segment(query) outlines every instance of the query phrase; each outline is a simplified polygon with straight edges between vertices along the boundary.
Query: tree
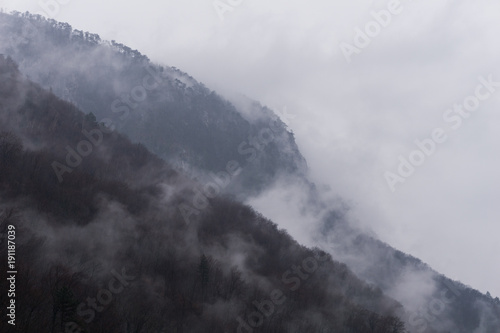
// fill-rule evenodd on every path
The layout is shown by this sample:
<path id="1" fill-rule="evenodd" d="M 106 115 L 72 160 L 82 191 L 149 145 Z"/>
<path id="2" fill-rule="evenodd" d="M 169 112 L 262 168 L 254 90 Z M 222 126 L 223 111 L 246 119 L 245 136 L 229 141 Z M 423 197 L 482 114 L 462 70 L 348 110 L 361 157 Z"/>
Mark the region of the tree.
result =
<path id="1" fill-rule="evenodd" d="M 0 132 L 0 167 L 6 165 L 10 162 L 22 152 L 23 147 L 21 142 L 17 136 L 10 132 Z"/>
<path id="2" fill-rule="evenodd" d="M 56 291 L 55 306 L 56 312 L 60 314 L 60 326 L 62 331 L 68 323 L 73 323 L 76 319 L 76 309 L 79 302 L 75 297 L 73 293 L 67 286 L 63 286 Z"/>
<path id="3" fill-rule="evenodd" d="M 85 115 L 85 122 L 93 126 L 93 127 L 97 126 L 97 119 L 93 112 L 91 112 Z"/>
<path id="4" fill-rule="evenodd" d="M 204 255 L 202 255 L 200 261 L 198 268 L 198 272 L 200 277 L 202 292 L 202 299 L 204 299 L 205 298 L 206 288 L 209 282 L 211 264 L 208 258 Z"/>
<path id="5" fill-rule="evenodd" d="M 380 318 L 379 322 L 375 331 L 377 333 L 404 333 L 405 331 L 405 326 L 403 322 L 398 318 L 393 316 L 385 316 L 381 318 Z"/>

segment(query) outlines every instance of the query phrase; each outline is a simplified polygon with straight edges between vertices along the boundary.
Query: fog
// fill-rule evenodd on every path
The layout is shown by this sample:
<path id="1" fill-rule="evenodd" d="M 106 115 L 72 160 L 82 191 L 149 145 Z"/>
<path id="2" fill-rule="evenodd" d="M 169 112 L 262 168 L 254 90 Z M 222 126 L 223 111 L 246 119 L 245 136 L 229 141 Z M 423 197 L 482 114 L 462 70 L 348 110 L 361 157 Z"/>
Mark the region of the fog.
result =
<path id="1" fill-rule="evenodd" d="M 500 295 L 498 280 L 500 268 L 496 263 L 496 256 L 500 251 L 498 219 L 500 214 L 493 201 L 500 196 L 498 187 L 500 159 L 498 155 L 499 93 L 493 93 L 454 131 L 443 118 L 446 111 L 475 93 L 480 77 L 492 76 L 494 81 L 500 81 L 500 73 L 495 69 L 500 49 L 495 42 L 500 26 L 496 17 L 500 4 L 488 0 L 443 2 L 402 0 L 399 14 L 392 16 L 390 23 L 371 39 L 371 43 L 347 60 L 340 48 L 341 43 L 353 44 L 355 29 L 375 20 L 370 12 L 388 9 L 388 1 L 281 1 L 242 1 L 220 17 L 211 1 L 157 1 L 131 2 L 65 1 L 50 11 L 44 10 L 38 1 L 2 0 L 0 6 L 8 10 L 29 11 L 70 23 L 74 28 L 97 33 L 104 39 L 117 41 L 139 50 L 156 62 L 178 67 L 212 89 L 242 93 L 290 117 L 285 121 L 293 132 L 310 168 L 312 179 L 333 197 L 340 197 L 349 205 L 348 216 L 353 223 L 374 233 L 394 247 L 418 257 L 438 271 L 484 292 Z M 448 139 L 437 147 L 404 183 L 397 183 L 393 193 L 384 177 L 385 172 L 397 173 L 400 155 L 407 158 L 417 147 L 414 141 L 430 138 L 435 128 L 445 128 Z M 298 225 L 289 212 L 274 208 L 287 201 L 286 193 L 276 192 L 254 201 L 255 208 L 286 226 L 293 235 L 303 234 L 305 243 L 308 225 Z"/>

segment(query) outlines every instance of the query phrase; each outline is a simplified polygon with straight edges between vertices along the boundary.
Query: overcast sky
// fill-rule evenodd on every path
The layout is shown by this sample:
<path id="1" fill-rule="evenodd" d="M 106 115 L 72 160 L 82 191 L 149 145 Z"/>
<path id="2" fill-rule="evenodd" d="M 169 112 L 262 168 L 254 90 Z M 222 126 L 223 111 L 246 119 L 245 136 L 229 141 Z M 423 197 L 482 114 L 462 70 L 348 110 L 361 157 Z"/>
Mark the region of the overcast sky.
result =
<path id="1" fill-rule="evenodd" d="M 29 11 L 70 23 L 74 28 L 98 33 L 101 38 L 121 42 L 149 56 L 154 62 L 178 67 L 213 89 L 223 91 L 238 91 L 290 116 L 286 121 L 295 134 L 300 148 L 308 161 L 313 179 L 319 184 L 328 184 L 334 193 L 344 198 L 352 207 L 351 218 L 361 225 L 371 229 L 383 240 L 403 251 L 418 257 L 440 272 L 482 291 L 500 296 L 500 223 L 500 155 L 500 88 L 493 85 L 476 88 L 485 80 L 500 81 L 499 61 L 500 4 L 497 0 L 409 1 L 335 0 L 226 0 L 218 1 L 219 12 L 215 9 L 213 0 L 189 0 L 135 1 L 59 0 L 57 8 L 42 9 L 47 0 L 0 0 L 0 6 L 8 10 Z M 410 153 L 416 163 L 424 162 L 402 183 L 398 175 L 399 155 L 409 159 Z M 435 150 L 422 160 L 422 154 L 412 152 L 418 148 L 414 141 L 432 138 L 435 131 L 439 134 Z M 477 110 L 460 114 L 446 111 L 465 101 Z M 386 172 L 391 172 L 395 191 L 391 190 L 385 177 Z M 378 16 L 385 27 L 376 22 L 372 11 L 391 14 Z M 369 35 L 360 37 L 357 28 L 363 31 L 367 28 Z"/>

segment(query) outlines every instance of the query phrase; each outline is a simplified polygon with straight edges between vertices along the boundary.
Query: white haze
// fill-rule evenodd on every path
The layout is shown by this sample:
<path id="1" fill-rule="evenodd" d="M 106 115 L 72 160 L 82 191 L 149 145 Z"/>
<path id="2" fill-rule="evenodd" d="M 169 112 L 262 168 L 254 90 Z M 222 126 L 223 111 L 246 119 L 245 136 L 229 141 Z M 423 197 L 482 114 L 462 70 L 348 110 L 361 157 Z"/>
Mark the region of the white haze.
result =
<path id="1" fill-rule="evenodd" d="M 419 1 L 401 0 L 404 11 L 348 64 L 340 51 L 339 42 L 352 42 L 355 26 L 363 27 L 371 19 L 370 11 L 387 8 L 388 1 L 350 0 L 276 1 L 243 1 L 221 21 L 213 7 L 212 0 L 127 2 L 121 1 L 65 1 L 54 19 L 69 22 L 74 28 L 98 33 L 103 39 L 116 40 L 148 55 L 153 61 L 178 67 L 213 89 L 238 91 L 280 111 L 284 108 L 294 116 L 287 120 L 310 167 L 313 179 L 319 184 L 329 185 L 332 192 L 351 204 L 350 218 L 396 248 L 420 258 L 438 271 L 484 292 L 489 291 L 495 296 L 500 296 L 500 267 L 495 259 L 500 251 L 500 213 L 495 202 L 500 197 L 499 104 L 500 91 L 487 101 L 456 131 L 449 133 L 449 139 L 393 194 L 383 179 L 384 172 L 397 169 L 399 155 L 407 156 L 415 147 L 414 140 L 428 138 L 433 129 L 445 126 L 442 116 L 445 110 L 474 92 L 479 76 L 492 76 L 500 81 L 498 69 L 500 23 L 497 19 L 500 3 L 491 0 L 465 1 Z M 256 201 L 257 208 L 265 214 L 282 221 L 291 230 L 304 233 L 307 226 L 297 224 L 293 216 L 275 209 L 281 196 L 268 195 L 265 200 Z M 38 2 L 33 0 L 0 0 L 0 8 L 44 14 Z"/>

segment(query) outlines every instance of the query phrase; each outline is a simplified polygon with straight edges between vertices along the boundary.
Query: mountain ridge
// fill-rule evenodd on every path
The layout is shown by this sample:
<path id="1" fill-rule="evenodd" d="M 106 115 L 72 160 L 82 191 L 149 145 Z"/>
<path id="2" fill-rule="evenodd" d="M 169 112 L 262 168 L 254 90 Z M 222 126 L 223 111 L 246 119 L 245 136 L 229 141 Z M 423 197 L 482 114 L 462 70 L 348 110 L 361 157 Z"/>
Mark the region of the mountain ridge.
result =
<path id="1" fill-rule="evenodd" d="M 399 304 L 355 277 L 345 265 L 332 260 L 329 255 L 316 249 L 307 249 L 291 239 L 287 233 L 249 207 L 223 198 L 210 198 L 210 205 L 200 219 L 187 224 L 175 208 L 197 185 L 144 148 L 110 129 L 105 130 L 99 149 L 85 157 L 85 162 L 73 171 L 65 181 L 59 183 L 49 163 L 64 158 L 66 145 L 74 146 L 83 138 L 82 129 L 90 132 L 102 127 L 69 103 L 22 77 L 11 59 L 0 57 L 0 194 L 2 198 L 0 219 L 1 243 L 5 245 L 6 229 L 15 226 L 18 250 L 16 263 L 18 267 L 16 304 L 22 304 L 14 315 L 15 327 L 2 320 L 0 326 L 6 332 L 156 332 L 165 331 L 188 332 L 242 332 L 260 328 L 277 332 L 361 331 L 367 322 L 378 332 L 401 332 L 403 324 L 393 315 L 402 308 Z M 1 246 L 0 253 L 6 258 L 6 246 Z M 0 285 L 7 288 L 8 281 L 4 279 Z M 2 296 L 2 305 L 8 300 Z"/>
<path id="2" fill-rule="evenodd" d="M 194 79 L 174 68 L 164 69 L 160 66 L 140 67 L 141 61 L 148 59 L 138 52 L 115 42 L 106 45 L 118 48 L 120 56 L 140 65 L 134 67 L 135 75 L 122 77 L 129 84 L 117 83 L 120 89 L 106 96 L 91 82 L 104 81 L 108 77 L 103 73 L 112 73 L 113 69 L 98 67 L 90 72 L 100 74 L 88 82 L 85 75 L 74 77 L 63 71 L 44 71 L 55 67 L 34 65 L 28 61 L 37 55 L 31 48 L 29 38 L 22 32 L 25 24 L 17 25 L 30 19 L 29 14 L 16 14 L 10 23 L 22 33 L 16 35 L 13 28 L 5 23 L 0 29 L 7 29 L 5 36 L 11 37 L 9 43 L 15 42 L 17 46 L 5 49 L 34 77 L 48 88 L 84 107 L 91 122 L 94 111 L 100 116 L 113 115 L 114 119 L 108 125 L 118 124 L 117 129 L 128 135 L 135 133 L 135 142 L 147 142 L 149 147 L 155 148 L 157 155 L 171 162 L 185 161 L 195 169 L 191 174 L 207 185 L 212 177 L 206 173 L 227 170 L 227 163 L 243 157 L 248 157 L 239 161 L 245 174 L 237 182 L 222 188 L 231 194 L 238 194 L 240 190 L 245 192 L 239 199 L 260 192 L 272 183 L 281 172 L 294 177 L 298 175 L 310 190 L 310 198 L 316 198 L 314 186 L 305 179 L 304 173 L 305 164 L 295 144 L 290 144 L 291 135 L 280 120 L 269 115 L 268 110 L 256 103 L 255 111 L 268 114 L 254 123 L 237 116 L 238 111 L 201 85 L 196 85 Z M 347 226 L 340 216 L 333 216 L 335 212 L 326 218 L 322 226 L 328 231 L 318 241 L 325 249 L 333 246 L 331 253 L 335 259 L 347 263 L 363 280 L 367 280 L 388 292 L 395 285 L 407 286 L 403 283 L 407 271 L 418 274 L 420 263 L 408 259 L 406 255 Z M 425 311 L 414 309 L 413 317 L 406 318 L 412 329 L 419 332 L 436 324 L 436 318 L 451 317 L 465 322 L 457 321 L 458 332 L 467 332 L 481 325 L 482 317 L 475 300 L 487 302 L 486 308 L 499 312 L 497 303 L 474 291 L 461 292 L 461 298 L 438 314 L 430 313 L 429 305 L 440 295 L 442 289 L 436 288 L 424 302 Z M 141 101 L 148 86 L 152 86 L 159 81 L 168 84 L 168 89 L 159 92 L 152 89 L 151 97 L 160 104 L 168 104 L 170 109 L 195 110 L 192 114 L 193 120 L 183 118 L 186 112 L 175 113 L 178 117 L 150 119 L 142 107 L 147 100 Z M 75 36 L 76 51 L 85 53 L 85 44 L 94 45 L 101 43 L 97 35 L 77 32 Z M 198 215 L 206 213 L 204 207 L 211 197 L 205 195 L 204 202 L 197 207 L 196 192 L 185 196 L 179 204 L 190 203 L 188 210 Z M 170 124 L 173 137 L 147 138 L 163 130 L 144 130 L 163 124 Z M 259 135 L 266 129 L 276 129 L 274 133 L 279 140 L 273 140 L 266 144 L 259 142 Z M 48 30 L 52 32 L 60 30 L 69 31 L 71 26 L 48 20 Z M 186 122 L 186 128 L 196 124 L 195 131 L 184 137 L 173 130 Z M 222 116 L 213 117 L 205 111 L 205 103 L 214 103 L 212 110 L 223 109 Z M 189 143 L 190 138 L 198 136 L 197 129 L 207 127 L 207 135 L 194 142 Z M 423 265 L 422 276 L 431 281 L 440 280 L 439 275 L 428 277 L 429 269 Z M 206 142 L 205 138 L 215 131 L 221 133 L 219 140 Z M 158 146 L 160 141 L 180 146 L 177 150 Z M 69 36 L 73 36 L 72 32 L 55 35 L 61 44 Z M 201 147 L 212 147 L 209 154 L 200 155 Z M 55 57 L 54 61 L 59 67 L 66 63 Z M 235 138 L 231 143 L 218 146 L 217 142 L 226 141 Z M 285 155 L 280 154 L 283 147 L 291 149 Z M 314 205 L 323 206 L 326 204 L 313 199 Z M 463 291 L 468 289 L 454 282 L 452 283 Z M 74 64 L 70 62 L 68 66 L 77 68 L 81 63 Z M 241 126 L 232 132 L 227 130 L 233 126 Z M 447 323 L 437 323 L 445 331 Z M 109 60 L 110 66 L 123 67 Z M 104 105 L 108 111 L 101 111 L 99 105 Z M 127 113 L 126 121 L 119 119 Z M 137 124 L 146 124 L 139 130 Z M 79 140 L 87 139 L 80 134 Z M 243 128 L 245 135 L 238 133 Z M 272 156 L 281 156 L 277 160 Z M 200 101 L 195 96 L 202 96 Z M 151 110 L 152 106 L 144 109 Z"/>
<path id="3" fill-rule="evenodd" d="M 254 123 L 245 120 L 233 105 L 176 68 L 153 65 L 146 56 L 121 44 L 114 42 L 103 42 L 98 35 L 73 30 L 69 24 L 61 24 L 52 20 L 44 21 L 42 17 L 19 13 L 3 21 L 7 36 L 25 31 L 32 31 L 27 35 L 36 35 L 38 42 L 24 44 L 24 37 L 19 38 L 21 45 L 17 54 L 9 53 L 19 64 L 22 71 L 46 88 L 50 88 L 60 97 L 72 102 L 87 113 L 92 112 L 99 121 L 104 121 L 128 135 L 135 142 L 141 142 L 159 156 L 176 165 L 183 161 L 194 167 L 217 172 L 224 170 L 227 162 L 238 158 L 241 164 L 250 161 L 237 181 L 232 184 L 234 195 L 241 191 L 248 191 L 253 186 L 258 191 L 279 172 L 306 173 L 307 167 L 304 159 L 298 150 L 292 135 L 281 120 L 271 111 L 253 102 L 252 107 L 260 110 L 263 117 Z M 37 49 L 45 47 L 44 43 L 49 43 L 59 50 L 57 56 Z M 41 31 L 51 39 L 42 42 Z M 34 28 L 25 28 L 31 24 Z M 78 57 L 74 58 L 75 51 Z"/>

